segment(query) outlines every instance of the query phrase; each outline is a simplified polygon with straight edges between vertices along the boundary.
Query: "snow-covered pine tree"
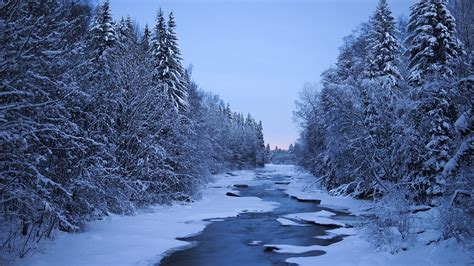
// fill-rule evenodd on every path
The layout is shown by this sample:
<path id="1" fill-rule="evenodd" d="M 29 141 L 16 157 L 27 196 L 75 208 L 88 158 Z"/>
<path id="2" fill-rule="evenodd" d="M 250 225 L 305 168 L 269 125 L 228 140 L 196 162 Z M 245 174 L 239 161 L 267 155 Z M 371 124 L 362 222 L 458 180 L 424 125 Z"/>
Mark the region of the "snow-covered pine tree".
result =
<path id="1" fill-rule="evenodd" d="M 396 32 L 397 41 L 399 45 L 399 51 L 397 55 L 398 60 L 397 61 L 401 77 L 402 83 L 404 83 L 399 85 L 400 94 L 405 94 L 407 93 L 403 90 L 407 88 L 406 83 L 405 85 L 408 76 L 408 72 L 407 47 L 407 43 L 404 41 L 407 39 L 408 35 L 407 29 L 408 21 L 409 20 L 408 16 L 400 16 L 395 20 L 397 21 Z"/>
<path id="2" fill-rule="evenodd" d="M 449 86 L 447 82 L 435 82 L 424 85 L 427 93 L 424 98 L 423 106 L 428 111 L 425 119 L 430 122 L 430 127 L 423 130 L 428 130 L 429 134 L 429 142 L 425 145 L 426 152 L 425 157 L 425 161 L 423 165 L 423 175 L 429 178 L 430 187 L 428 193 L 432 195 L 439 195 L 439 193 L 443 192 L 443 187 L 447 183 L 440 174 L 449 159 L 450 149 L 450 145 L 452 142 L 452 127 L 449 119 L 447 115 L 449 104 L 447 97 Z"/>
<path id="3" fill-rule="evenodd" d="M 408 24 L 408 30 L 409 34 L 406 41 L 410 44 L 407 52 L 409 56 L 409 82 L 413 85 L 422 85 L 424 81 L 432 80 L 438 76 L 441 78 L 448 78 L 453 75 L 456 65 L 456 61 L 464 52 L 461 44 L 456 35 L 456 25 L 455 20 L 446 6 L 447 0 L 421 0 L 411 8 L 410 20 Z"/>
<path id="4" fill-rule="evenodd" d="M 87 39 L 87 45 L 85 53 L 86 62 L 80 68 L 76 74 L 80 80 L 80 84 L 83 89 L 91 98 L 87 105 L 84 106 L 84 110 L 88 113 L 88 120 L 86 124 L 86 131 L 90 132 L 90 136 L 94 138 L 101 143 L 110 143 L 114 138 L 112 135 L 111 123 L 114 119 L 114 111 L 116 107 L 115 96 L 118 89 L 115 81 L 114 64 L 119 53 L 118 38 L 115 23 L 112 18 L 109 1 L 105 0 L 103 4 L 98 6 L 92 20 L 92 24 Z"/>
<path id="5" fill-rule="evenodd" d="M 362 144 L 373 159 L 370 166 L 378 176 L 382 176 L 386 179 L 392 176 L 388 171 L 389 167 L 384 167 L 388 153 L 388 149 L 391 144 L 391 125 L 394 120 L 393 109 L 393 105 L 395 97 L 398 93 L 399 84 L 401 77 L 398 64 L 399 45 L 396 36 L 396 24 L 386 0 L 380 0 L 378 5 L 373 15 L 370 20 L 370 30 L 367 36 L 368 47 L 367 66 L 365 72 L 366 79 L 362 84 L 360 93 L 364 119 L 364 125 L 367 131 L 367 144 Z"/>
<path id="6" fill-rule="evenodd" d="M 155 36 L 153 45 L 154 73 L 154 77 L 159 83 L 160 90 L 166 95 L 176 110 L 182 110 L 187 108 L 188 104 L 188 96 L 186 80 L 184 76 L 184 70 L 181 64 L 181 54 L 178 47 L 177 38 L 175 31 L 176 24 L 172 13 L 170 13 L 168 24 L 166 23 L 162 9 L 159 10 L 155 29 Z"/>
<path id="7" fill-rule="evenodd" d="M 173 12 L 170 12 L 168 22 L 167 33 L 167 45 L 170 52 L 169 62 L 170 72 L 170 76 L 172 87 L 172 92 L 171 96 L 174 100 L 175 104 L 178 108 L 183 109 L 187 109 L 188 105 L 188 86 L 186 77 L 184 69 L 181 64 L 181 53 L 178 44 L 178 39 L 175 31 L 176 27 L 176 24 Z"/>
<path id="8" fill-rule="evenodd" d="M 412 122 L 417 133 L 420 145 L 424 146 L 422 150 L 421 169 L 414 169 L 417 183 L 423 184 L 420 193 L 422 198 L 428 195 L 428 199 L 443 192 L 445 181 L 440 174 L 449 157 L 452 130 L 449 115 L 449 106 L 452 77 L 456 68 L 455 64 L 464 52 L 461 44 L 456 35 L 456 27 L 454 18 L 446 7 L 447 3 L 445 0 L 423 0 L 413 6 L 408 27 L 409 37 L 407 37 L 409 61 L 409 82 L 413 86 L 417 105 L 412 111 Z M 427 195 L 423 194 L 423 188 L 427 190 Z"/>
<path id="9" fill-rule="evenodd" d="M 135 52 L 135 45 L 137 45 L 138 41 L 132 21 L 130 17 L 123 18 L 115 25 L 116 39 L 116 45 L 119 51 L 117 51 L 117 57 L 120 53 L 121 56 L 125 51 Z"/>
<path id="10" fill-rule="evenodd" d="M 262 121 L 258 121 L 260 122 L 256 125 L 256 135 L 257 139 L 256 148 L 256 165 L 262 167 L 264 166 L 266 159 L 265 144 L 263 132 L 263 128 Z"/>
<path id="11" fill-rule="evenodd" d="M 375 110 L 381 108 L 381 103 L 390 104 L 393 100 L 396 88 L 401 78 L 397 60 L 397 56 L 399 52 L 399 45 L 396 36 L 396 24 L 386 0 L 380 0 L 376 9 L 370 21 L 370 30 L 367 37 L 368 43 L 368 57 L 367 68 L 364 72 L 371 82 L 363 86 L 362 99 L 365 107 L 366 119 L 366 124 L 370 127 L 370 131 L 374 131 L 373 124 L 377 122 L 369 120 L 375 119 L 374 115 L 378 117 L 381 110 Z"/>
<path id="12" fill-rule="evenodd" d="M 338 83 L 346 83 L 354 86 L 359 84 L 364 76 L 366 68 L 367 57 L 369 56 L 369 52 L 368 45 L 369 47 L 368 37 L 370 30 L 370 25 L 367 23 L 361 23 L 353 33 L 344 38 L 344 45 L 340 48 L 340 52 L 338 56 L 336 65 L 337 67 Z"/>
<path id="13" fill-rule="evenodd" d="M 378 5 L 371 19 L 371 29 L 369 33 L 369 62 L 366 75 L 371 79 L 386 78 L 390 85 L 395 86 L 400 78 L 400 73 L 398 68 L 397 55 L 399 51 L 399 45 L 396 36 L 396 25 L 395 20 L 389 7 L 386 0 L 380 0 Z M 393 92 L 386 92 L 390 94 Z"/>
<path id="14" fill-rule="evenodd" d="M 265 148 L 265 163 L 271 163 L 271 151 L 270 144 L 267 144 Z"/>
<path id="15" fill-rule="evenodd" d="M 117 38 L 111 13 L 109 0 L 105 0 L 103 4 L 98 6 L 94 17 L 92 22 L 92 26 L 90 30 L 90 39 L 89 41 L 90 51 L 94 51 L 93 60 L 100 60 L 102 56 L 107 56 L 110 51 L 110 49 L 114 47 L 117 40 Z"/>
<path id="16" fill-rule="evenodd" d="M 169 59 L 169 55 L 166 38 L 167 38 L 166 29 L 166 22 L 163 13 L 162 9 L 160 8 L 157 14 L 154 36 L 152 40 L 153 71 L 153 76 L 158 90 L 163 92 L 166 95 L 168 95 L 167 86 L 164 86 L 163 82 L 167 79 L 169 71 L 168 63 Z"/>
<path id="17" fill-rule="evenodd" d="M 357 63 L 355 60 L 354 53 L 351 46 L 350 46 L 349 42 L 346 41 L 345 45 L 343 45 L 340 49 L 339 55 L 338 56 L 336 65 L 337 73 L 338 80 L 343 81 L 349 80 L 354 77 L 354 70 L 355 66 Z"/>
<path id="18" fill-rule="evenodd" d="M 228 102 L 227 104 L 223 109 L 223 111 L 225 115 L 229 120 L 230 121 L 232 122 L 233 120 L 232 112 L 230 108 L 230 104 Z"/>
<path id="19" fill-rule="evenodd" d="M 151 32 L 148 27 L 148 24 L 146 24 L 144 29 L 142 37 L 140 41 L 141 47 L 144 52 L 149 52 L 150 50 Z"/>
<path id="20" fill-rule="evenodd" d="M 379 112 L 377 109 L 376 95 L 378 87 L 376 86 L 381 85 L 371 81 L 366 81 L 362 86 L 360 93 L 363 115 L 364 120 L 363 123 L 368 133 L 373 137 L 377 135 L 378 127 Z"/>

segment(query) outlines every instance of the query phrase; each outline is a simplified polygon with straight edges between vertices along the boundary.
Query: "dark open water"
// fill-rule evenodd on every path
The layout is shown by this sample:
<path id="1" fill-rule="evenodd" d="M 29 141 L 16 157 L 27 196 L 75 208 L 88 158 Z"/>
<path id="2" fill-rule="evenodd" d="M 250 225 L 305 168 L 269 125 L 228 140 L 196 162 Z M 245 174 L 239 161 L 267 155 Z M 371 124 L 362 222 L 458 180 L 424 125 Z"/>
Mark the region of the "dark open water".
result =
<path id="1" fill-rule="evenodd" d="M 270 251 L 262 245 L 269 244 L 282 244 L 302 246 L 316 245 L 325 246 L 341 241 L 344 236 L 339 236 L 329 240 L 320 240 L 313 237 L 325 235 L 325 231 L 332 227 L 324 227 L 313 224 L 306 226 L 282 226 L 276 219 L 292 213 L 311 212 L 327 210 L 342 216 L 348 215 L 342 212 L 322 207 L 315 203 L 309 202 L 301 202 L 288 196 L 280 189 L 282 185 L 277 185 L 273 182 L 290 180 L 290 177 L 273 174 L 264 170 L 257 171 L 257 176 L 266 180 L 270 177 L 272 182 L 262 185 L 238 189 L 241 196 L 253 196 L 261 198 L 267 201 L 279 202 L 280 206 L 271 212 L 261 213 L 243 213 L 238 216 L 211 223 L 199 235 L 179 239 L 194 243 L 189 249 L 175 251 L 164 258 L 158 265 L 165 266 L 214 266 L 238 265 L 244 266 L 277 265 L 290 265 L 284 261 L 287 257 L 324 255 L 324 251 L 315 251 L 299 254 L 282 254 Z M 262 241 L 258 244 L 249 244 L 253 241 Z"/>

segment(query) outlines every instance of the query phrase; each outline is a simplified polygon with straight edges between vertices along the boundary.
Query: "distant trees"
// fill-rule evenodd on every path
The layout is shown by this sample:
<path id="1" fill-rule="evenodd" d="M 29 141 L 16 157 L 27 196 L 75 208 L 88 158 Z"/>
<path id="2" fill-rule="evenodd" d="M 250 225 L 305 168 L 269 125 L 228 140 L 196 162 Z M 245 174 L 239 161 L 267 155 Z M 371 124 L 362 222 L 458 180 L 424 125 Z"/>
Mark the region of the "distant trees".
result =
<path id="1" fill-rule="evenodd" d="M 290 165 L 292 164 L 296 164 L 296 155 L 295 148 L 293 144 L 290 144 L 289 148 L 286 150 L 281 149 L 277 147 L 275 147 L 275 149 L 270 151 L 270 147 L 268 147 L 269 153 L 269 162 L 275 164 L 286 164 Z"/>
<path id="2" fill-rule="evenodd" d="M 266 155 L 265 148 L 265 144 L 263 132 L 263 126 L 261 121 L 259 121 L 258 124 L 254 123 L 252 125 L 256 133 L 257 144 L 256 142 L 257 147 L 256 154 L 256 164 L 259 166 L 263 167 L 265 163 Z"/>
<path id="3" fill-rule="evenodd" d="M 271 161 L 271 149 L 269 144 L 267 144 L 265 148 L 265 163 L 270 163 Z"/>
<path id="4" fill-rule="evenodd" d="M 116 22 L 112 18 L 109 2 L 105 1 L 95 9 L 81 1 L 32 1 L 9 1 L 1 5 L 0 21 L 3 31 L 0 50 L 1 59 L 0 133 L 0 230 L 1 256 L 8 254 L 23 257 L 33 251 L 42 239 L 49 238 L 57 228 L 67 231 L 80 230 L 85 222 L 113 213 L 132 214 L 137 208 L 151 204 L 168 203 L 174 200 L 189 200 L 194 197 L 200 184 L 207 181 L 208 174 L 235 168 L 261 166 L 264 152 L 262 126 L 250 116 L 244 121 L 242 114 L 234 113 L 218 97 L 202 92 L 192 80 L 190 70 L 183 69 L 175 29 L 176 25 L 172 13 L 167 22 L 160 10 L 154 34 L 146 27 L 141 35 L 136 25 L 129 16 Z"/>

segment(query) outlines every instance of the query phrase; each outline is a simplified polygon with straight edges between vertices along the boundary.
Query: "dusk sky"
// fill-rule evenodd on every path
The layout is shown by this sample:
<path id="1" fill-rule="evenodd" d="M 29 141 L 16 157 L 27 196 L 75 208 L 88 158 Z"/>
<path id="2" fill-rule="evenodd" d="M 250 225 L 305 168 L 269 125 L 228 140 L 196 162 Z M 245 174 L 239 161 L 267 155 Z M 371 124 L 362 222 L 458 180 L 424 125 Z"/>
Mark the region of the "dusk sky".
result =
<path id="1" fill-rule="evenodd" d="M 343 37 L 349 34 L 358 24 L 368 20 L 379 0 L 183 0 L 111 0 L 112 13 L 116 19 L 128 15 L 135 19 L 142 27 L 147 23 L 151 28 L 154 24 L 157 10 L 161 6 L 165 12 L 173 11 L 178 25 L 177 29 L 185 66 L 193 64 L 193 78 L 202 89 L 219 95 L 230 104 L 233 110 L 251 114 L 257 119 L 262 120 L 266 142 L 271 144 L 272 148 L 276 145 L 285 148 L 298 138 L 298 129 L 293 120 L 294 103 L 302 86 L 306 82 L 318 81 L 321 73 L 335 62 Z M 395 16 L 409 15 L 409 8 L 416 0 L 391 0 L 389 3 Z"/>

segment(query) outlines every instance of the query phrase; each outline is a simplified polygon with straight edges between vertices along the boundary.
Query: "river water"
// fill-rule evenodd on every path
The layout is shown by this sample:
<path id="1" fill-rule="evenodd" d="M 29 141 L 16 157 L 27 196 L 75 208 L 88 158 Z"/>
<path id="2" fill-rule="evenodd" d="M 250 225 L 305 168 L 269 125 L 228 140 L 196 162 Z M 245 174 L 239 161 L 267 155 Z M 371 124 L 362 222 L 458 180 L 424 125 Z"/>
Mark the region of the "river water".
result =
<path id="1" fill-rule="evenodd" d="M 210 219 L 211 223 L 198 235 L 179 239 L 192 243 L 185 249 L 172 251 L 157 265 L 166 266 L 209 266 L 216 265 L 220 266 L 231 265 L 253 266 L 262 265 L 290 265 L 284 261 L 290 257 L 314 256 L 323 255 L 324 251 L 317 250 L 299 254 L 281 254 L 264 247 L 267 244 L 280 244 L 300 246 L 320 245 L 325 246 L 341 241 L 344 236 L 338 236 L 331 239 L 318 239 L 314 237 L 325 235 L 325 231 L 334 227 L 321 226 L 314 224 L 307 224 L 307 226 L 282 226 L 276 219 L 292 213 L 314 212 L 325 210 L 338 214 L 342 218 L 348 214 L 332 209 L 323 207 L 313 202 L 301 202 L 285 194 L 281 184 L 275 184 L 275 182 L 287 181 L 291 177 L 270 173 L 263 169 L 257 171 L 257 177 L 268 181 L 260 185 L 243 188 L 237 188 L 242 196 L 251 196 L 258 197 L 266 201 L 271 201 L 280 203 L 279 207 L 270 212 L 260 213 L 243 213 L 235 217 L 216 220 Z"/>

